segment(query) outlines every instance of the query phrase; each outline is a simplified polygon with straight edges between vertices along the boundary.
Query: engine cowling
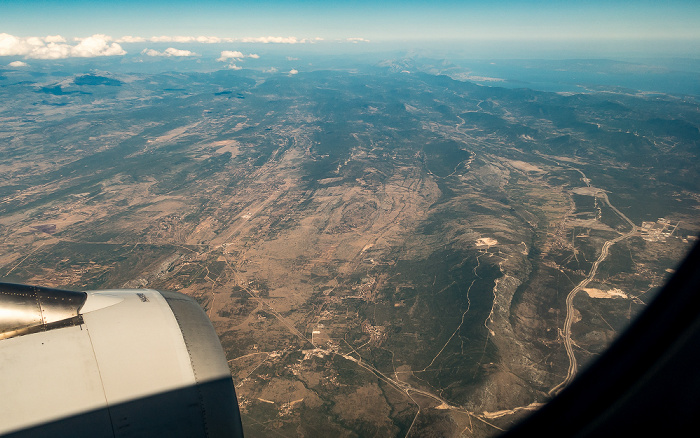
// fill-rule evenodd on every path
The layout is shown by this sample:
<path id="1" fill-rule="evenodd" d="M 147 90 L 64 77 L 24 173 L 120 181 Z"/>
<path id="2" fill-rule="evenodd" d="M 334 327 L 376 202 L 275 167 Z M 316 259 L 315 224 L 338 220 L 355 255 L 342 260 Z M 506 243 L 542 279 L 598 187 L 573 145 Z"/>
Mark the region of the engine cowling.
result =
<path id="1" fill-rule="evenodd" d="M 218 338 L 207 316 L 196 302 L 183 294 L 145 289 L 78 292 L 0 283 L 0 433 L 15 436 L 131 437 L 136 436 L 203 437 L 242 436 L 240 415 L 230 371 Z"/>

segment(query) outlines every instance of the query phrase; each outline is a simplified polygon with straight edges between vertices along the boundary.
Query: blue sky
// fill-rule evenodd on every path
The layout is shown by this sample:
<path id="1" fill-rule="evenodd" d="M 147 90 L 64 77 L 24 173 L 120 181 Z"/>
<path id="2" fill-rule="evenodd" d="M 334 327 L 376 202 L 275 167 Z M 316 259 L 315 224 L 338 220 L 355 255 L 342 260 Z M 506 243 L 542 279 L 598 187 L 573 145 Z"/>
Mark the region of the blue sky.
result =
<path id="1" fill-rule="evenodd" d="M 124 35 L 148 37 L 156 35 L 211 35 L 223 37 L 294 36 L 301 38 L 320 37 L 326 39 L 360 37 L 376 41 L 396 40 L 474 39 L 496 40 L 525 39 L 700 39 L 700 2 L 683 0 L 655 1 L 514 1 L 410 1 L 351 0 L 347 1 L 287 1 L 273 0 L 251 1 L 170 1 L 1 0 L 0 32 L 26 37 L 59 34 L 67 38 L 87 36 L 98 33 L 117 38 Z"/>
<path id="2" fill-rule="evenodd" d="M 388 48 L 417 49 L 422 47 L 458 49 L 468 56 L 483 58 L 493 57 L 652 56 L 680 56 L 700 58 L 700 0 L 649 1 L 581 0 L 577 1 L 547 0 L 458 1 L 442 0 L 425 1 L 407 0 L 286 1 L 276 0 L 238 1 L 56 0 L 0 0 L 0 56 L 13 56 L 19 59 L 61 59 L 71 57 L 114 56 L 139 53 L 147 47 L 151 56 L 181 57 L 198 55 L 208 50 L 201 46 L 203 42 L 220 42 L 230 46 L 216 50 L 240 50 L 250 54 L 257 50 L 249 43 L 295 43 L 296 50 L 324 50 L 328 52 L 384 50 Z"/>

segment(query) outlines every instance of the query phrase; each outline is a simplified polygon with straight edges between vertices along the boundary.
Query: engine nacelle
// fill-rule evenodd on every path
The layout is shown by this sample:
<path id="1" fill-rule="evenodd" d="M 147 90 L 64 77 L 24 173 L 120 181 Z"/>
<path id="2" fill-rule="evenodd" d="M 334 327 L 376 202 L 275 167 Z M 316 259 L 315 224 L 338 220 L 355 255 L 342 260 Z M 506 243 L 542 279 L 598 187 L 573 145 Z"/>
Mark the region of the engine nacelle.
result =
<path id="1" fill-rule="evenodd" d="M 218 338 L 207 316 L 196 302 L 183 294 L 144 289 L 77 292 L 0 283 L 0 433 L 15 436 L 129 437 L 140 436 L 195 437 L 242 436 L 240 415 L 230 371 Z"/>

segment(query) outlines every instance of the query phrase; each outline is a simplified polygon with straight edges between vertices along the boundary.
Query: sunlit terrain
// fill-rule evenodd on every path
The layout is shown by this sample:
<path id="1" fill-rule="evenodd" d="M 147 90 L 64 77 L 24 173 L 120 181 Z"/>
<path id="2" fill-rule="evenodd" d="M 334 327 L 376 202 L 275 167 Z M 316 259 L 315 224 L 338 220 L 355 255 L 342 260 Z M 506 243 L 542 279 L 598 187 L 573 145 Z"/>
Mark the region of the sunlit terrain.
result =
<path id="1" fill-rule="evenodd" d="M 236 386 L 247 436 L 492 436 L 550 398 L 603 350 L 652 299 L 694 242 L 700 228 L 699 108 L 697 70 L 650 70 L 649 64 L 599 61 L 457 62 L 399 55 L 368 61 L 350 55 L 331 59 L 301 54 L 283 69 L 197 69 L 193 63 L 166 70 L 165 64 L 108 64 L 96 69 L 90 61 L 47 62 L 0 69 L 0 170 L 0 276 L 3 280 L 84 290 L 127 287 L 177 290 L 195 297 L 206 310 L 222 340 Z"/>

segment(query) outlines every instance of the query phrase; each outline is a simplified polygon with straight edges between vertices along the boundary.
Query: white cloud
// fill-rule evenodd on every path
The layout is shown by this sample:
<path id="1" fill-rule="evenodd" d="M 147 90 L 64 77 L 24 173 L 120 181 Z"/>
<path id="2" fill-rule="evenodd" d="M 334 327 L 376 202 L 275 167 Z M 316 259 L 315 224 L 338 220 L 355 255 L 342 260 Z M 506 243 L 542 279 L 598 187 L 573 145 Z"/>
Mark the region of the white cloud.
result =
<path id="1" fill-rule="evenodd" d="M 77 44 L 73 45 L 66 43 L 65 39 L 59 35 L 49 36 L 44 38 L 34 37 L 21 38 L 3 32 L 0 36 L 0 56 L 22 56 L 26 58 L 43 59 L 59 59 L 75 57 L 117 56 L 127 54 L 118 43 L 110 43 L 111 37 L 104 35 L 98 34 L 82 39 L 76 39 Z"/>
<path id="2" fill-rule="evenodd" d="M 58 35 L 49 35 L 44 38 L 44 42 L 51 43 L 64 43 L 67 41 L 62 36 Z"/>
<path id="3" fill-rule="evenodd" d="M 35 37 L 27 37 L 25 41 L 25 42 L 31 46 L 36 47 L 44 45 L 45 41 L 43 38 Z"/>
<path id="4" fill-rule="evenodd" d="M 124 36 L 114 41 L 117 43 L 139 43 L 143 42 L 166 43 L 202 43 L 206 44 L 229 43 L 239 42 L 248 43 L 279 44 L 296 44 L 313 43 L 325 40 L 321 37 L 307 38 L 299 38 L 292 36 L 285 37 L 277 36 L 248 37 L 238 38 L 234 38 L 211 36 L 164 36 L 153 36 L 148 38 L 129 36 Z"/>
<path id="5" fill-rule="evenodd" d="M 269 44 L 267 43 L 288 44 L 294 44 L 303 43 L 307 41 L 306 39 L 298 39 L 295 37 L 282 37 L 269 36 L 265 37 L 247 37 L 239 39 L 241 42 L 250 43 L 262 43 Z"/>
<path id="6" fill-rule="evenodd" d="M 254 54 L 244 54 L 239 51 L 222 51 L 220 56 L 216 61 L 224 62 L 228 60 L 240 61 L 244 58 L 251 58 L 258 59 L 260 55 Z"/>
<path id="7" fill-rule="evenodd" d="M 279 70 L 275 67 L 271 67 L 268 69 L 264 69 L 263 72 L 266 73 L 275 73 Z"/>
<path id="8" fill-rule="evenodd" d="M 186 43 L 194 41 L 195 37 L 181 36 L 156 36 L 149 38 L 149 42 L 171 42 Z"/>
<path id="9" fill-rule="evenodd" d="M 242 67 L 235 65 L 237 64 L 232 63 L 227 66 L 228 69 L 237 70 L 241 70 L 242 68 Z"/>
<path id="10" fill-rule="evenodd" d="M 144 49 L 141 53 L 145 55 L 155 57 L 159 56 L 168 57 L 186 57 L 197 56 L 197 53 L 187 50 L 178 49 L 170 47 L 163 51 L 164 52 L 159 52 L 153 49 Z"/>
<path id="11" fill-rule="evenodd" d="M 0 56 L 11 56 L 22 55 L 31 50 L 31 46 L 27 43 L 19 38 L 9 34 L 4 33 L 0 33 Z"/>
<path id="12" fill-rule="evenodd" d="M 25 58 L 44 59 L 62 59 L 71 57 L 71 46 L 67 44 L 62 44 L 50 43 L 45 46 L 38 46 L 32 47 L 32 49 L 24 54 Z"/>
<path id="13" fill-rule="evenodd" d="M 222 62 L 231 59 L 235 60 L 239 60 L 243 58 L 245 56 L 242 52 L 238 51 L 222 51 L 220 56 L 221 57 L 216 60 Z"/>
<path id="14" fill-rule="evenodd" d="M 28 64 L 22 61 L 13 61 L 8 64 L 8 66 L 13 67 L 27 67 L 28 65 Z"/>
<path id="15" fill-rule="evenodd" d="M 370 43 L 368 42 L 371 42 L 367 39 L 359 37 L 349 37 L 351 38 L 346 38 L 346 41 L 351 42 L 356 44 L 360 42 Z"/>
<path id="16" fill-rule="evenodd" d="M 124 36 L 116 40 L 117 43 L 138 43 L 145 42 L 146 38 L 142 37 L 130 36 Z"/>
<path id="17" fill-rule="evenodd" d="M 195 40 L 200 43 L 214 44 L 218 43 L 227 42 L 231 42 L 232 40 L 230 39 L 222 38 L 211 36 L 200 36 L 195 38 Z"/>
<path id="18" fill-rule="evenodd" d="M 298 70 L 294 69 L 292 69 L 287 73 L 290 75 L 294 75 L 298 74 Z"/>
<path id="19" fill-rule="evenodd" d="M 149 37 L 148 41 L 153 42 L 173 42 L 173 37 L 167 36 L 163 36 L 157 37 L 159 36 L 154 36 L 150 38 Z"/>
<path id="20" fill-rule="evenodd" d="M 71 48 L 71 56 L 78 57 L 114 56 L 124 55 L 126 53 L 118 43 L 109 44 L 110 39 L 112 38 L 105 35 L 97 34 L 90 37 L 82 39 L 79 44 Z"/>
<path id="21" fill-rule="evenodd" d="M 109 36 L 102 34 L 94 34 L 94 35 L 87 37 L 75 37 L 74 36 L 73 41 L 77 42 L 81 42 L 92 38 L 99 38 L 105 41 L 106 42 L 112 41 L 114 39 L 110 36 Z"/>
<path id="22" fill-rule="evenodd" d="M 195 42 L 197 43 L 212 44 L 230 42 L 234 42 L 234 38 L 224 38 L 213 36 L 154 36 L 148 39 L 148 41 L 153 42 L 168 42 L 187 43 L 191 43 Z M 124 40 L 127 37 L 123 37 Z M 139 41 L 133 41 L 136 42 L 141 42 Z"/>
<path id="23" fill-rule="evenodd" d="M 165 52 L 166 56 L 179 57 L 185 57 L 196 56 L 198 55 L 194 52 L 188 50 L 178 49 L 177 49 L 170 47 L 165 50 Z"/>

